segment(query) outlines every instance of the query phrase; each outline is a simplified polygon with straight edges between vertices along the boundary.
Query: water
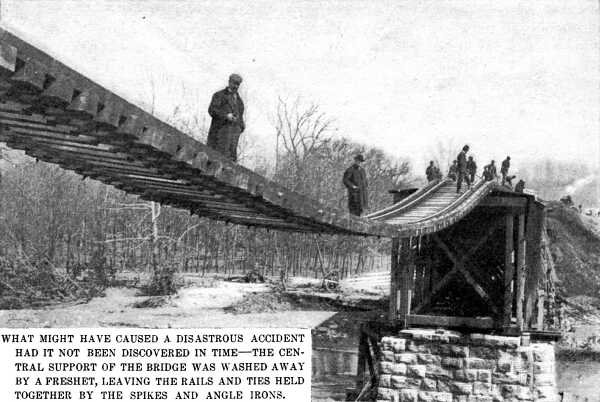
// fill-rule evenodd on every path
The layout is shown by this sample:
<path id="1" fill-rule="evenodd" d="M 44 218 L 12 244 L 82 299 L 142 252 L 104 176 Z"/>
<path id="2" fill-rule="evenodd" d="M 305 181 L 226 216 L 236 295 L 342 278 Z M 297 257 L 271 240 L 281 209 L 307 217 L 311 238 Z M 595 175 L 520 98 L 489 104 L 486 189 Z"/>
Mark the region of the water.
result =
<path id="1" fill-rule="evenodd" d="M 558 389 L 568 395 L 571 399 L 565 398 L 565 402 L 583 401 L 596 402 L 600 401 L 600 361 L 586 360 L 579 361 L 565 360 L 559 360 L 556 367 L 557 371 Z"/>
<path id="2" fill-rule="evenodd" d="M 355 387 L 355 379 L 358 357 L 357 350 L 339 350 L 320 348 L 314 348 L 312 356 L 312 401 L 345 401 L 346 389 Z M 600 361 L 589 360 L 575 361 L 566 359 L 557 361 L 556 366 L 559 392 L 566 392 L 565 402 L 600 402 Z"/>
<path id="3" fill-rule="evenodd" d="M 345 401 L 346 393 L 346 388 L 355 388 L 355 378 L 358 361 L 358 355 L 357 350 L 340 350 L 321 348 L 314 348 L 312 355 L 312 401 Z"/>

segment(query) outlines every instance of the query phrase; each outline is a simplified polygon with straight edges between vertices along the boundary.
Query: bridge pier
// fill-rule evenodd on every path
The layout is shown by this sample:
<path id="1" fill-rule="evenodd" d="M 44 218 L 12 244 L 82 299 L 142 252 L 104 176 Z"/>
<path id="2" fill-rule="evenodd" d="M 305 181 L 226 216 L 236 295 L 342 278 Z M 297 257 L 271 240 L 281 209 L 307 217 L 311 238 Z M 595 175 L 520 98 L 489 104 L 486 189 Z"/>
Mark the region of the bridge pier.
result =
<path id="1" fill-rule="evenodd" d="M 528 335 L 516 336 L 496 336 L 483 334 L 429 329 L 410 329 L 401 331 L 395 335 L 382 337 L 378 345 L 380 349 L 376 363 L 378 370 L 377 384 L 373 392 L 379 401 L 442 401 L 446 402 L 465 401 L 558 401 L 555 371 L 555 352 L 553 342 L 538 340 L 532 342 Z"/>

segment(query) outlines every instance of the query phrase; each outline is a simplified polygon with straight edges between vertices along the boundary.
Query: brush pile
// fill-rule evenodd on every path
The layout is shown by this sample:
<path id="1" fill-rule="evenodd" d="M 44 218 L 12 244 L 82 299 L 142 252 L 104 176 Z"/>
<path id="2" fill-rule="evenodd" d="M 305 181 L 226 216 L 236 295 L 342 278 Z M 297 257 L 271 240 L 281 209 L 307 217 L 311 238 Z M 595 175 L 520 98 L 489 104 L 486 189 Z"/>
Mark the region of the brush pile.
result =
<path id="1" fill-rule="evenodd" d="M 86 301 L 95 296 L 101 294 L 106 285 L 93 280 L 78 281 L 73 279 L 65 272 L 61 271 L 45 260 L 33 261 L 23 257 L 8 256 L 0 256 L 0 309 L 10 309 L 37 308 L 54 304 L 67 302 Z"/>

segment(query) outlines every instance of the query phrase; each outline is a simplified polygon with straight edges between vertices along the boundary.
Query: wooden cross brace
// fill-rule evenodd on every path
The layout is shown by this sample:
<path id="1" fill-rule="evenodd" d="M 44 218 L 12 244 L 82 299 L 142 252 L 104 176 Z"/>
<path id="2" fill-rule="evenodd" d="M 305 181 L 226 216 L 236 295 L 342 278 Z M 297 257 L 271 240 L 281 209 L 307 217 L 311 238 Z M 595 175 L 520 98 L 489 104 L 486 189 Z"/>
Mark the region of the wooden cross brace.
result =
<path id="1" fill-rule="evenodd" d="M 417 314 L 430 305 L 435 296 L 444 288 L 447 286 L 455 274 L 459 273 L 464 277 L 468 284 L 472 286 L 477 293 L 488 305 L 495 314 L 499 314 L 497 308 L 492 300 L 485 290 L 481 287 L 470 273 L 465 264 L 473 255 L 493 234 L 502 224 L 504 221 L 499 219 L 490 226 L 484 235 L 480 238 L 478 242 L 474 245 L 460 258 L 454 254 L 437 234 L 432 234 L 432 238 L 445 253 L 453 263 L 453 267 L 434 287 L 429 295 L 413 310 Z"/>

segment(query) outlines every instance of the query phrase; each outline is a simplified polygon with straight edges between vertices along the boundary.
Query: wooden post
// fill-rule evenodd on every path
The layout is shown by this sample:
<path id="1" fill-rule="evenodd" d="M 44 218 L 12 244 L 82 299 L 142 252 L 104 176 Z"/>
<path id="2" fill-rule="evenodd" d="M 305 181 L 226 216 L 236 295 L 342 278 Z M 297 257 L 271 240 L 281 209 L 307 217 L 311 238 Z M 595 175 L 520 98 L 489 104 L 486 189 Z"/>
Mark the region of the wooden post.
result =
<path id="1" fill-rule="evenodd" d="M 400 291 L 399 295 L 398 306 L 397 319 L 403 320 L 404 324 L 405 314 L 406 309 L 405 306 L 407 302 L 408 294 L 407 278 L 408 276 L 406 270 L 407 266 L 406 265 L 408 244 L 409 244 L 408 238 L 400 238 L 400 244 L 398 260 L 398 269 L 400 278 Z"/>
<path id="2" fill-rule="evenodd" d="M 514 249 L 513 240 L 513 224 L 514 218 L 512 214 L 508 213 L 505 217 L 505 227 L 506 231 L 505 238 L 505 253 L 504 276 L 504 298 L 503 321 L 503 327 L 507 328 L 511 325 L 512 311 L 512 302 L 513 298 L 512 285 L 514 273 L 514 268 L 512 258 L 512 254 Z"/>
<path id="3" fill-rule="evenodd" d="M 406 320 L 406 315 L 411 314 L 411 310 L 413 297 L 415 292 L 415 282 L 416 260 L 416 252 L 413 248 L 413 241 L 418 238 L 409 238 L 408 245 L 408 257 L 407 255 L 408 273 L 407 283 L 408 291 L 408 296 L 406 305 L 406 309 L 405 322 Z"/>
<path id="4" fill-rule="evenodd" d="M 357 370 L 356 381 L 356 387 L 359 392 L 364 386 L 364 376 L 366 361 L 366 356 L 368 353 L 367 335 L 364 331 L 364 323 L 360 325 L 359 346 L 359 350 Z"/>
<path id="5" fill-rule="evenodd" d="M 415 268 L 414 254 L 411 248 L 411 237 L 401 239 L 399 265 L 402 273 L 400 303 L 398 318 L 402 320 L 405 326 L 407 325 L 406 316 L 410 314 L 413 289 L 413 285 Z"/>
<path id="6" fill-rule="evenodd" d="M 544 317 L 545 309 L 544 305 L 545 293 L 543 290 L 538 290 L 536 304 L 537 302 L 537 310 L 536 329 L 540 331 L 544 329 Z"/>
<path id="7" fill-rule="evenodd" d="M 525 236 L 525 215 L 522 213 L 518 215 L 518 225 L 516 265 L 517 274 L 516 277 L 516 314 L 517 326 L 519 330 L 523 330 L 523 310 L 524 294 L 526 271 L 526 244 L 527 244 Z"/>
<path id="8" fill-rule="evenodd" d="M 398 319 L 398 293 L 402 277 L 400 270 L 400 267 L 398 259 L 400 240 L 397 236 L 392 239 L 391 262 L 391 275 L 389 311 L 388 318 L 391 321 Z"/>

